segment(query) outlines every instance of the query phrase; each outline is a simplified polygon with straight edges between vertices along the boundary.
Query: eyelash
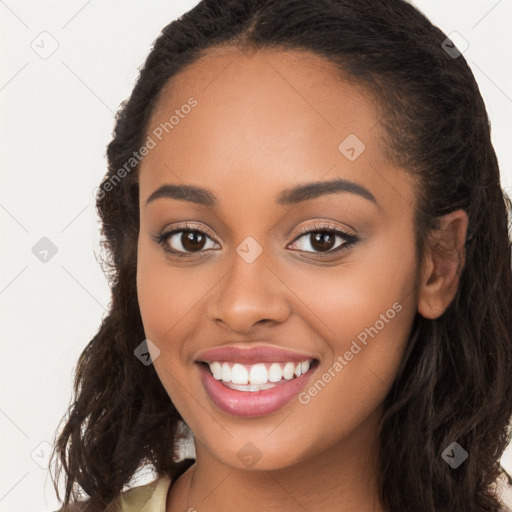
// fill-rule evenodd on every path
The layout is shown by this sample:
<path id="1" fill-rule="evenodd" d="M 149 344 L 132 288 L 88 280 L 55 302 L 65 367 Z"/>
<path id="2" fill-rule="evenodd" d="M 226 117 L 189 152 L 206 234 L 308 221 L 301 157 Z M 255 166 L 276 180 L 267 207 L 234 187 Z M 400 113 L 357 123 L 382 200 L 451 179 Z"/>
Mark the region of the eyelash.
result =
<path id="1" fill-rule="evenodd" d="M 309 227 L 304 227 L 300 228 L 293 239 L 292 244 L 305 235 L 318 232 L 333 234 L 344 239 L 345 243 L 336 248 L 323 253 L 321 252 L 303 251 L 301 252 L 312 253 L 321 258 L 325 258 L 340 254 L 352 248 L 359 240 L 357 236 L 342 230 L 334 225 L 321 223 L 314 223 L 313 228 Z M 194 253 L 188 253 L 171 249 L 166 246 L 166 242 L 175 234 L 185 232 L 194 232 L 208 237 L 213 240 L 212 236 L 196 226 L 186 223 L 170 230 L 152 237 L 162 247 L 165 252 L 179 258 L 187 258 L 199 254 L 201 251 Z"/>

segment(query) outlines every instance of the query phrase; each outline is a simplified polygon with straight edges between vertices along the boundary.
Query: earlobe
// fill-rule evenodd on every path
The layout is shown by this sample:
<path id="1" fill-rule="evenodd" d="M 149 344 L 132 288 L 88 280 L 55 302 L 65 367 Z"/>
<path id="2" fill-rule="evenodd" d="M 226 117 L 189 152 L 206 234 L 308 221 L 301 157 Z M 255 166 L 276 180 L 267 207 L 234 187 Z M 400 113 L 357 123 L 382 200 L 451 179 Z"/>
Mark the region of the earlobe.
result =
<path id="1" fill-rule="evenodd" d="M 440 317 L 454 298 L 458 288 L 460 275 L 465 263 L 465 245 L 468 222 L 467 213 L 463 210 L 457 210 L 439 218 L 439 228 L 430 234 L 424 250 L 423 260 L 420 272 L 420 283 L 418 295 L 418 311 L 424 318 L 433 319 Z"/>

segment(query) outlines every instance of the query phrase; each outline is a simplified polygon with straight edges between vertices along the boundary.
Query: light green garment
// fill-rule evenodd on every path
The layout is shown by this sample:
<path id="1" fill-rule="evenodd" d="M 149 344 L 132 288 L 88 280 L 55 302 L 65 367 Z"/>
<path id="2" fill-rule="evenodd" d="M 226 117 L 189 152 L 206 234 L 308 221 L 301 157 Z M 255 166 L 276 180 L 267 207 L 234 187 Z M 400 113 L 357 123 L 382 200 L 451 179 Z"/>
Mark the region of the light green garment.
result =
<path id="1" fill-rule="evenodd" d="M 167 495 L 171 482 L 168 477 L 162 476 L 149 483 L 131 488 L 120 494 L 120 508 L 109 508 L 109 512 L 166 512 L 166 505 Z M 498 512 L 512 512 L 512 478 L 503 470 L 495 484 L 496 489 L 503 506 Z M 55 512 L 87 512 L 87 505 L 84 509 L 82 504 L 74 503 L 65 509 L 61 509 Z"/>
<path id="2" fill-rule="evenodd" d="M 119 512 L 166 512 L 166 499 L 170 484 L 170 479 L 164 476 L 159 478 L 154 481 L 147 484 L 132 488 L 121 494 L 121 508 L 118 509 Z"/>
<path id="3" fill-rule="evenodd" d="M 117 507 L 110 506 L 107 512 L 166 512 L 166 500 L 171 481 L 167 476 L 162 476 L 147 484 L 137 486 L 122 492 L 119 498 L 120 505 Z M 87 512 L 87 502 L 73 502 L 68 507 L 59 509 L 57 512 Z"/>

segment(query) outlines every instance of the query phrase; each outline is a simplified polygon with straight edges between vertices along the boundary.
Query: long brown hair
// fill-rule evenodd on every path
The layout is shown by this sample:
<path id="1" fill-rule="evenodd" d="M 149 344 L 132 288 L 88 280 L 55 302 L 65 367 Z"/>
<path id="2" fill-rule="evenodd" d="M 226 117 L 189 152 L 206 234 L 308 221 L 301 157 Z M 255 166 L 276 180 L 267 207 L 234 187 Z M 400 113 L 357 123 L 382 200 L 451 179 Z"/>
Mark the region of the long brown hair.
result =
<path id="1" fill-rule="evenodd" d="M 105 264 L 113 294 L 109 312 L 79 358 L 74 385 L 74 399 L 66 415 L 52 457 L 59 456 L 54 484 L 65 471 L 65 504 L 78 497 L 80 488 L 88 495 L 91 508 L 101 510 L 118 495 L 141 465 L 151 464 L 159 475 L 173 476 L 177 473 L 176 444 L 179 415 L 151 365 L 145 367 L 134 355 L 135 348 L 145 339 L 136 292 L 137 242 L 139 228 L 138 163 L 130 160 L 146 140 L 148 122 L 164 85 L 184 67 L 213 48 L 228 45 L 251 51 L 266 47 L 308 51 L 328 59 L 346 77 L 365 87 L 379 102 L 390 158 L 418 177 L 421 192 L 416 213 L 417 247 L 420 256 L 429 231 L 437 226 L 438 217 L 461 207 L 469 214 L 465 263 L 455 298 L 441 317 L 430 321 L 417 314 L 402 364 L 386 400 L 380 434 L 381 500 L 392 512 L 431 511 L 465 512 L 498 510 L 499 504 L 490 487 L 499 475 L 499 459 L 510 439 L 508 427 L 512 412 L 512 291 L 511 254 L 505 197 L 500 186 L 499 168 L 490 137 L 489 120 L 476 81 L 463 56 L 446 51 L 446 35 L 405 0 L 205 0 L 164 28 L 155 42 L 130 97 L 118 110 L 113 137 L 108 147 L 108 171 L 97 193 L 97 210 L 102 223 L 102 242 L 107 253 Z M 468 452 L 468 460 L 453 470 L 440 455 L 454 440 Z"/>

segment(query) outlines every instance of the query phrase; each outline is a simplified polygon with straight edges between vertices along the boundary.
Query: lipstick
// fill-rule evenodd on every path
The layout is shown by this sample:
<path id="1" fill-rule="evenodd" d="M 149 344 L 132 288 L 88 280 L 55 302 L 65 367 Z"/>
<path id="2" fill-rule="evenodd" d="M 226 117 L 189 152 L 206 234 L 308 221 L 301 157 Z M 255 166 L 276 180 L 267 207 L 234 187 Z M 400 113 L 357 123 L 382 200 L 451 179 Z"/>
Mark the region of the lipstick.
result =
<path id="1" fill-rule="evenodd" d="M 202 352 L 195 358 L 197 363 L 202 384 L 209 398 L 219 409 L 228 414 L 241 417 L 256 417 L 266 415 L 281 409 L 303 390 L 318 365 L 318 360 L 311 355 L 267 346 L 244 348 L 233 346 L 225 346 Z"/>

